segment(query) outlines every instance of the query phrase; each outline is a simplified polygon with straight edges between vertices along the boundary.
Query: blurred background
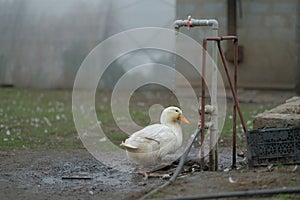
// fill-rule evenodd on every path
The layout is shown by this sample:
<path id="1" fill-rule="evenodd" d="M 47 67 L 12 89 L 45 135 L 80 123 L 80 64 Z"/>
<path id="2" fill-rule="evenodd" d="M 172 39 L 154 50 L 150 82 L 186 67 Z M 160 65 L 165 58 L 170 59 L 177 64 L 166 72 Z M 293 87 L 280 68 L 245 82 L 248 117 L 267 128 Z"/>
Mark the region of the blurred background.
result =
<path id="1" fill-rule="evenodd" d="M 157 0 L 148 1 L 144 0 L 88 0 L 0 0 L 0 85 L 7 86 L 37 88 L 72 88 L 76 73 L 84 59 L 93 48 L 102 41 L 117 33 L 134 28 L 145 27 L 161 27 L 173 29 L 173 22 L 177 19 L 186 19 L 189 14 L 195 19 L 213 18 L 218 19 L 220 26 L 219 35 L 237 35 L 239 39 L 240 51 L 238 84 L 240 88 L 263 89 L 286 89 L 300 92 L 300 0 L 275 1 L 261 0 Z M 157 62 L 174 66 L 180 70 L 195 87 L 200 81 L 191 67 L 187 67 L 178 59 L 174 62 L 174 56 L 164 52 L 142 50 L 119 58 L 108 69 L 104 75 L 107 86 L 114 82 L 131 66 L 150 62 Z M 183 28 L 179 31 L 190 36 L 201 43 L 204 36 L 210 36 L 209 28 L 194 28 L 189 31 Z M 232 60 L 232 48 L 228 45 L 226 52 L 228 60 Z M 191 54 L 198 56 L 197 52 L 191 50 Z"/>

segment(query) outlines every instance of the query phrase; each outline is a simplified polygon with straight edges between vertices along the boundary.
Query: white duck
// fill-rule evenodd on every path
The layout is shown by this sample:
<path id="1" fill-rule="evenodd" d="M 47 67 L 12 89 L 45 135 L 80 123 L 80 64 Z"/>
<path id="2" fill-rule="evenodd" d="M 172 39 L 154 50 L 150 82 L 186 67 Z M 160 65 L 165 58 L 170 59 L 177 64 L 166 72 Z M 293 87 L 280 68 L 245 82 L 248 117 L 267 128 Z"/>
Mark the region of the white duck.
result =
<path id="1" fill-rule="evenodd" d="M 161 124 L 155 124 L 147 126 L 139 131 L 135 132 L 130 137 L 120 144 L 120 146 L 125 147 L 128 158 L 139 164 L 146 165 L 153 164 L 160 160 L 168 154 L 175 153 L 179 149 L 182 144 L 183 139 L 181 126 L 180 121 L 187 123 L 190 122 L 182 115 L 182 111 L 177 107 L 172 106 L 163 110 L 160 119 Z"/>

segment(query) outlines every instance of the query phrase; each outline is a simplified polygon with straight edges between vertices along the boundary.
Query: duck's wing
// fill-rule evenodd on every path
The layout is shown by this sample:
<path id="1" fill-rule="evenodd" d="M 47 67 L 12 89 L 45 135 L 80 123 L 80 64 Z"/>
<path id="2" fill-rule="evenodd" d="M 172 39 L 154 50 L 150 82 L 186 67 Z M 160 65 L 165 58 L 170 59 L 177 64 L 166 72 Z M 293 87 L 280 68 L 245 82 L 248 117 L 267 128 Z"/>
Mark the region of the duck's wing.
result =
<path id="1" fill-rule="evenodd" d="M 127 150 L 131 151 L 135 151 L 139 150 L 143 152 L 158 152 L 163 155 L 162 156 L 169 153 L 170 152 L 174 151 L 174 143 L 176 143 L 176 138 L 174 132 L 167 126 L 159 124 L 155 124 L 146 127 L 140 131 L 136 132 L 128 138 L 122 146 L 126 148 Z"/>
<path id="2" fill-rule="evenodd" d="M 170 141 L 171 138 L 174 138 L 174 134 L 175 135 L 172 129 L 168 126 L 160 124 L 156 124 L 148 126 L 141 130 L 142 133 L 145 137 L 150 138 L 153 140 L 157 141 L 162 144 L 166 143 L 166 142 Z"/>
<path id="3" fill-rule="evenodd" d="M 148 137 L 153 139 L 159 142 L 160 143 L 159 147 L 159 151 L 160 157 L 163 157 L 168 154 L 176 151 L 176 147 L 177 139 L 176 135 L 173 130 L 169 126 L 163 125 L 159 125 L 152 128 L 157 129 L 153 131 L 148 131 L 147 134 L 151 132 L 148 136 Z"/>

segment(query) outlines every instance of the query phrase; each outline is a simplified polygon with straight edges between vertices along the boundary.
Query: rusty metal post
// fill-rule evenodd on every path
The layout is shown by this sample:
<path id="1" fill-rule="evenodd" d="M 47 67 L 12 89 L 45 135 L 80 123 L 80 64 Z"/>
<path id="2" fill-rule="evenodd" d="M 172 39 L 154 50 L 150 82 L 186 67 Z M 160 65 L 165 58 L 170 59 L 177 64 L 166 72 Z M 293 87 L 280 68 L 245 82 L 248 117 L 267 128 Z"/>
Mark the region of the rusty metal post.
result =
<path id="1" fill-rule="evenodd" d="M 233 149 L 232 147 L 232 168 L 235 168 L 236 166 L 236 137 L 237 131 L 236 124 L 237 126 L 236 119 L 236 112 L 237 106 L 235 101 L 234 100 L 233 111 L 233 136 L 232 141 L 233 139 L 232 145 Z M 238 39 L 234 40 L 234 88 L 236 95 L 237 93 L 237 77 L 238 59 Z"/>
<path id="2" fill-rule="evenodd" d="M 247 131 L 247 130 L 242 113 L 241 112 L 240 105 L 237 96 L 237 92 L 236 94 L 235 89 L 233 85 L 232 81 L 230 77 L 228 66 L 225 56 L 225 55 L 219 41 L 218 44 L 219 54 L 220 52 L 221 57 L 225 70 L 227 78 L 229 83 L 236 106 L 240 119 L 243 129 L 244 133 L 248 132 Z M 238 39 L 234 36 L 226 36 L 228 37 L 223 37 L 220 39 L 225 40 L 236 40 Z"/>

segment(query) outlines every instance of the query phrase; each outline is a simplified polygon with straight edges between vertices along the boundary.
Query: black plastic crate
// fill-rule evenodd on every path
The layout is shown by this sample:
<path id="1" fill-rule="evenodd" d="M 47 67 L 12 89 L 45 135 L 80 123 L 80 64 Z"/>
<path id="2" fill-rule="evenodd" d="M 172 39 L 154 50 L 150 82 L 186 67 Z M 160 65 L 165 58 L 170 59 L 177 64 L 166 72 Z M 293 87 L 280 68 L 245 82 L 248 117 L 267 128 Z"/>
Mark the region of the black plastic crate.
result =
<path id="1" fill-rule="evenodd" d="M 256 130 L 246 132 L 247 138 L 247 152 L 249 164 L 251 166 L 265 166 L 269 164 L 295 164 L 300 163 L 300 127 L 288 127 L 286 128 L 272 128 Z"/>

